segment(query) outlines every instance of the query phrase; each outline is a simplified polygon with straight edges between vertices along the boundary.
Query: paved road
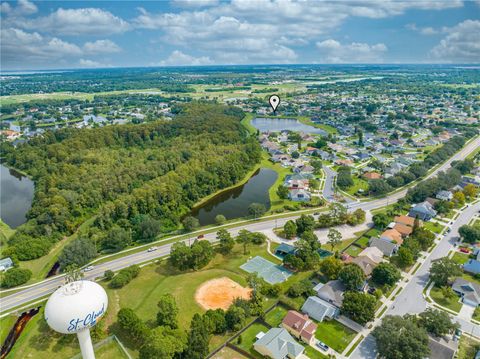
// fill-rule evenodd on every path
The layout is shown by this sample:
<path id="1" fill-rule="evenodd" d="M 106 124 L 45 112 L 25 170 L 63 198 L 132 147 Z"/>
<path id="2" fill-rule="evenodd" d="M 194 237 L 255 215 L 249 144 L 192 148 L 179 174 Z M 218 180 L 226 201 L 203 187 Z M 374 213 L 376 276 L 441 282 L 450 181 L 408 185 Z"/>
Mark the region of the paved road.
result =
<path id="1" fill-rule="evenodd" d="M 0 314 L 20 305 L 28 303 L 47 295 L 63 284 L 63 277 L 58 276 L 36 284 L 0 299 Z M 115 271 L 130 265 L 144 262 L 168 255 L 170 251 L 171 244 L 160 245 L 157 251 L 148 253 L 146 250 L 141 252 L 136 253 L 101 264 L 95 265 L 95 269 L 85 274 L 85 279 L 91 279 L 101 276 L 108 269 Z M 277 226 L 282 226 L 288 220 L 297 218 L 300 215 L 296 214 L 289 217 L 241 225 L 229 231 L 235 236 L 240 229 L 246 229 L 250 231 L 263 231 L 271 229 Z M 364 202 L 358 202 L 348 205 L 350 211 L 359 208 L 366 210 L 370 210 L 388 205 L 405 196 L 407 190 L 405 189 L 391 195 L 385 198 Z M 480 136 L 479 136 L 436 170 L 431 173 L 427 178 L 435 175 L 439 171 L 447 169 L 452 161 L 463 159 L 466 156 L 480 146 Z M 211 241 L 215 241 L 215 233 L 205 234 L 205 239 Z"/>
<path id="2" fill-rule="evenodd" d="M 417 314 L 423 312 L 427 307 L 427 303 L 423 296 L 423 290 L 427 284 L 432 261 L 447 256 L 450 250 L 454 248 L 455 243 L 459 237 L 458 230 L 461 226 L 467 224 L 471 219 L 480 209 L 480 202 L 469 207 L 461 213 L 451 226 L 451 231 L 443 237 L 432 252 L 428 256 L 422 265 L 415 274 L 409 281 L 403 290 L 397 297 L 392 305 L 387 311 L 385 315 L 392 315 Z M 351 358 L 356 359 L 374 359 L 376 355 L 375 339 L 370 334 L 357 348 L 352 354 Z M 462 330 L 473 335 L 480 337 L 480 326 L 472 323 L 461 318 L 456 317 L 453 319 L 460 324 Z"/>
<path id="3" fill-rule="evenodd" d="M 323 192 L 323 197 L 329 201 L 333 201 L 334 199 L 334 180 L 337 173 L 332 169 L 329 167 L 325 166 L 323 167 L 325 174 L 325 184 Z"/>

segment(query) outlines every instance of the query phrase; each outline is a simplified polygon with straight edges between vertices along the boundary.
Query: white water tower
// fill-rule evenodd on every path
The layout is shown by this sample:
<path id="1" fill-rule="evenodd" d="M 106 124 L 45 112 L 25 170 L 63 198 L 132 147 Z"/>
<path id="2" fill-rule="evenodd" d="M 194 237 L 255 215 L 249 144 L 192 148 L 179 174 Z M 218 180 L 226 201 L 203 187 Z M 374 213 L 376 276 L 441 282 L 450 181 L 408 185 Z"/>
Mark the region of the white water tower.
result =
<path id="1" fill-rule="evenodd" d="M 101 317 L 105 314 L 108 304 L 108 298 L 104 289 L 98 284 L 91 281 L 82 280 L 69 283 L 57 289 L 50 297 L 47 302 L 45 309 L 45 319 L 50 327 L 56 331 L 65 334 L 77 334 L 83 359 L 94 359 L 95 357 L 89 329 L 94 326 Z"/>

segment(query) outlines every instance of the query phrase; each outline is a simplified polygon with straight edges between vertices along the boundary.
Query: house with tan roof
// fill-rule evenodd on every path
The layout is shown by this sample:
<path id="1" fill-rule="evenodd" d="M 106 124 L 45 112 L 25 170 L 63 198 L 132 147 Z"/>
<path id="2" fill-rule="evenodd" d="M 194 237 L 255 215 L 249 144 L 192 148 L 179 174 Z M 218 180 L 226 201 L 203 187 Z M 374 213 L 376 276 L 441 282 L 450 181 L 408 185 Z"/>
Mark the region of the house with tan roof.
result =
<path id="1" fill-rule="evenodd" d="M 397 242 L 395 243 L 401 244 L 403 243 L 403 239 L 401 234 L 395 229 L 388 229 L 381 234 L 380 237 L 387 238 L 391 240 Z"/>
<path id="2" fill-rule="evenodd" d="M 377 263 L 375 262 L 370 258 L 366 256 L 359 256 L 355 258 L 350 262 L 359 266 L 367 277 L 370 276 L 373 271 L 373 270 L 377 265 Z M 372 248 L 377 248 L 375 247 L 369 247 Z"/>
<path id="3" fill-rule="evenodd" d="M 394 218 L 394 222 L 402 224 L 410 227 L 414 227 L 415 219 L 415 218 L 409 216 L 403 215 L 399 216 L 395 216 Z M 421 226 L 423 225 L 423 221 L 419 220 L 419 226 Z"/>
<path id="4" fill-rule="evenodd" d="M 281 326 L 287 330 L 291 335 L 297 338 L 310 345 L 314 345 L 315 341 L 315 333 L 317 329 L 317 325 L 311 320 L 307 314 L 302 314 L 294 310 L 289 310 L 287 314 L 282 321 Z"/>
<path id="5" fill-rule="evenodd" d="M 368 172 L 364 174 L 363 177 L 368 180 L 379 179 L 383 178 L 382 177 L 382 175 L 377 172 Z"/>
<path id="6" fill-rule="evenodd" d="M 401 234 L 402 238 L 404 238 L 410 235 L 413 231 L 413 227 L 408 226 L 400 223 L 396 223 L 393 228 L 395 230 Z"/>
<path id="7" fill-rule="evenodd" d="M 383 261 L 383 254 L 378 248 L 374 247 L 368 247 L 363 250 L 363 251 L 359 253 L 358 257 L 367 257 L 375 263 L 378 264 Z"/>

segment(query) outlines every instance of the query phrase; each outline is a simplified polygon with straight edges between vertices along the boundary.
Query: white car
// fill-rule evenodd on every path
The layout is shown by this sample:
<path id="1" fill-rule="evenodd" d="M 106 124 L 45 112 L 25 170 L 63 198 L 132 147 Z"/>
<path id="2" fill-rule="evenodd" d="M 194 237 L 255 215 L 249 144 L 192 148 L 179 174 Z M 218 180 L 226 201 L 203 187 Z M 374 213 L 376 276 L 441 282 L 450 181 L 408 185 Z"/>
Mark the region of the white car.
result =
<path id="1" fill-rule="evenodd" d="M 155 246 L 152 247 L 151 247 L 146 251 L 148 252 L 152 252 L 157 250 L 159 248 Z"/>
<path id="2" fill-rule="evenodd" d="M 87 266 L 84 270 L 84 272 L 88 272 L 93 270 L 94 268 L 94 266 Z"/>

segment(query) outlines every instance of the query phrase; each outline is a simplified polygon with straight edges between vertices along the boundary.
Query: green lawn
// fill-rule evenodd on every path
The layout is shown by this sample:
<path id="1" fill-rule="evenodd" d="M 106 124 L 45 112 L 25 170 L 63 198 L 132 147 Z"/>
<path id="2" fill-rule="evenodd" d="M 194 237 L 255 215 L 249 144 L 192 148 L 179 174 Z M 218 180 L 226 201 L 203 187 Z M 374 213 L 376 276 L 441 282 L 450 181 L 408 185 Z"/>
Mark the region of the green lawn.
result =
<path id="1" fill-rule="evenodd" d="M 455 252 L 453 256 L 452 255 L 452 260 L 456 262 L 458 264 L 463 264 L 467 262 L 469 258 L 469 255 L 464 253 L 459 252 Z"/>
<path id="2" fill-rule="evenodd" d="M 480 321 L 480 308 L 478 307 L 477 307 L 474 312 L 473 317 L 472 315 L 472 319 L 479 321 Z"/>
<path id="3" fill-rule="evenodd" d="M 233 349 L 228 347 L 225 347 L 213 356 L 213 359 L 245 359 L 248 358 Z"/>
<path id="4" fill-rule="evenodd" d="M 238 343 L 236 339 L 231 343 L 244 350 L 252 355 L 257 358 L 261 358 L 262 357 L 259 353 L 254 350 L 253 345 L 256 340 L 256 335 L 260 332 L 266 333 L 269 329 L 264 325 L 260 323 L 255 323 L 241 334 L 242 339 L 240 344 L 236 344 Z"/>
<path id="5" fill-rule="evenodd" d="M 343 351 L 353 339 L 357 333 L 335 320 L 324 321 L 318 324 L 318 327 L 315 335 L 317 339 L 321 341 L 329 346 L 337 352 L 342 353 Z"/>
<path id="6" fill-rule="evenodd" d="M 366 193 L 368 189 L 368 182 L 362 178 L 360 178 L 356 176 L 352 176 L 353 182 L 354 180 L 354 185 L 348 188 L 345 192 L 353 196 L 355 196 L 360 189 L 364 191 L 364 193 Z"/>
<path id="7" fill-rule="evenodd" d="M 324 247 L 323 248 L 328 250 L 332 252 L 336 252 L 337 251 L 341 252 L 351 244 L 358 238 L 354 237 L 352 238 L 346 239 L 337 245 L 333 247 L 333 250 L 330 245 L 324 245 Z"/>
<path id="8" fill-rule="evenodd" d="M 9 227 L 7 224 L 0 220 L 0 245 L 3 245 L 15 232 L 15 230 Z"/>
<path id="9" fill-rule="evenodd" d="M 359 256 L 358 255 L 363 249 L 354 245 L 352 245 L 343 253 L 346 253 L 353 257 Z"/>
<path id="10" fill-rule="evenodd" d="M 282 306 L 278 305 L 272 310 L 268 313 L 266 314 L 265 319 L 266 322 L 273 327 L 278 327 L 281 323 L 283 319 L 286 315 L 288 311 L 287 309 Z"/>
<path id="11" fill-rule="evenodd" d="M 479 342 L 464 335 L 462 335 L 460 339 L 459 346 L 456 359 L 472 359 L 474 358 L 476 353 L 480 348 L 480 342 Z"/>
<path id="12" fill-rule="evenodd" d="M 117 341 L 114 340 L 104 345 L 103 345 L 95 350 L 95 354 L 96 358 L 101 359 L 109 359 L 113 358 L 117 359 L 123 358 L 128 359 L 128 357 L 125 353 L 121 348 Z"/>
<path id="13" fill-rule="evenodd" d="M 439 234 L 445 227 L 445 226 L 440 224 L 436 222 L 426 222 L 424 225 L 425 228 L 435 233 Z"/>
<path id="14" fill-rule="evenodd" d="M 368 247 L 368 244 L 370 239 L 369 237 L 361 236 L 356 242 L 355 240 L 355 245 L 359 246 L 360 247 L 364 248 Z"/>
<path id="15" fill-rule="evenodd" d="M 14 315 L 10 315 L 0 319 L 0 343 L 2 343 L 3 344 L 10 331 L 18 318 Z"/>
<path id="16" fill-rule="evenodd" d="M 458 313 L 462 307 L 462 303 L 460 302 L 459 301 L 459 297 L 456 296 L 449 299 L 445 298 L 442 293 L 440 288 L 434 287 L 430 290 L 430 295 L 433 300 L 438 304 L 451 310 Z"/>
<path id="17" fill-rule="evenodd" d="M 310 346 L 305 346 L 305 349 L 304 354 L 308 356 L 311 359 L 328 359 L 329 357 L 323 354 Z"/>

